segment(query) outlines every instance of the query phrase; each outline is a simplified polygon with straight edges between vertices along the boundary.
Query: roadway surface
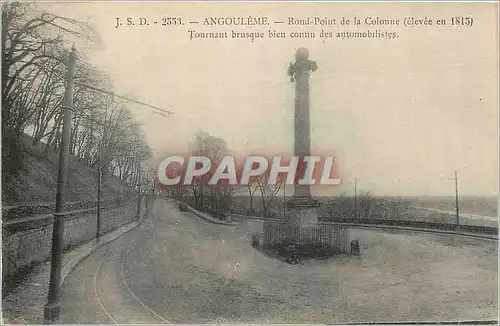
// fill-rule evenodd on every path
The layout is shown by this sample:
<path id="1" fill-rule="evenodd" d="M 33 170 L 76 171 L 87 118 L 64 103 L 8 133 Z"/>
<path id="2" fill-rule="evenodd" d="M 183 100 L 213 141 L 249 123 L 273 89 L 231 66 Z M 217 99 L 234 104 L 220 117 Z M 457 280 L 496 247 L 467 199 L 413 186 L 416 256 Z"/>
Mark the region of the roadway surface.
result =
<path id="1" fill-rule="evenodd" d="M 226 226 L 209 223 L 190 213 L 179 211 L 174 203 L 157 198 L 152 215 L 142 225 L 97 251 L 79 264 L 67 278 L 62 291 L 62 320 L 63 324 L 116 323 L 335 323 L 360 322 L 480 320 L 497 320 L 498 295 L 497 288 L 497 241 L 468 238 L 457 236 L 360 229 L 350 231 L 351 238 L 359 239 L 362 253 L 360 257 L 340 256 L 323 261 L 309 260 L 300 265 L 292 265 L 264 256 L 249 245 L 249 234 L 261 228 L 261 221 L 255 220 L 240 222 L 235 226 Z"/>

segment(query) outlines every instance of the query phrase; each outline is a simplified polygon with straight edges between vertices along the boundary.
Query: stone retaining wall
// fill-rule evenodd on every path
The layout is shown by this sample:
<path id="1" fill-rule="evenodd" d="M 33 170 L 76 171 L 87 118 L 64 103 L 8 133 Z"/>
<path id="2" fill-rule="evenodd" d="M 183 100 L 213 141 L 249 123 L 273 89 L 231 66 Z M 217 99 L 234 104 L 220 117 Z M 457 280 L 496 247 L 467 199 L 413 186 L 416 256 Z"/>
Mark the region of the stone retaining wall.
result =
<path id="1" fill-rule="evenodd" d="M 49 260 L 51 256 L 52 222 L 52 215 L 45 215 L 38 220 L 32 221 L 28 220 L 3 226 L 2 245 L 2 259 L 3 269 L 2 271 L 4 282 L 8 282 L 11 277 L 19 273 L 23 270 L 39 262 Z M 64 217 L 64 241 L 63 250 L 68 251 L 81 244 L 89 241 L 95 238 L 97 227 L 96 209 L 75 211 Z M 112 207 L 101 210 L 101 232 L 105 233 L 131 222 L 137 219 L 137 202 L 132 200 L 117 207 Z M 143 206 L 141 213 L 145 210 Z"/>

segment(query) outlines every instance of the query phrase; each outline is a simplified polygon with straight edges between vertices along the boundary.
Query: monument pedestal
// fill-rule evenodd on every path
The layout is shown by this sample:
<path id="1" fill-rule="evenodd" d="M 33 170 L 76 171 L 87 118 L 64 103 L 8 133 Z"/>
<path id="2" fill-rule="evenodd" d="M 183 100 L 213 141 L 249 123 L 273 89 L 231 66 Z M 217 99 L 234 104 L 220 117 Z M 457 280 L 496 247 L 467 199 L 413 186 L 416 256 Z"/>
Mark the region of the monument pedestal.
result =
<path id="1" fill-rule="evenodd" d="M 318 224 L 318 211 L 317 213 L 318 202 L 310 197 L 294 197 L 289 201 L 287 203 L 287 212 L 286 217 L 291 227 L 296 227 L 312 226 Z"/>
<path id="2" fill-rule="evenodd" d="M 318 206 L 318 202 L 310 197 L 301 197 L 295 196 L 285 203 L 287 207 L 285 216 L 281 220 L 272 219 L 264 220 L 263 230 L 264 232 L 264 247 L 280 245 L 285 241 L 294 241 L 299 243 L 303 243 L 304 232 L 300 232 L 305 228 L 312 227 L 317 227 L 318 219 L 318 215 L 317 210 Z"/>

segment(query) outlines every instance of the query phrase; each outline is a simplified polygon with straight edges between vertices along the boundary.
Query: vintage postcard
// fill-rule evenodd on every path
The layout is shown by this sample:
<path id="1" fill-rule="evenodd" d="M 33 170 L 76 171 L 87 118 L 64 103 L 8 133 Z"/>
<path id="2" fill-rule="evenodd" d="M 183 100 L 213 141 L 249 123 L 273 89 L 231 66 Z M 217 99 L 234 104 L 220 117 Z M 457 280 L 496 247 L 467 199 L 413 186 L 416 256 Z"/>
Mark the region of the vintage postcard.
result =
<path id="1" fill-rule="evenodd" d="M 498 118 L 498 2 L 133 2 L 28 2 L 2 1 L 2 323 L 9 324 L 410 324 L 498 324 Z"/>

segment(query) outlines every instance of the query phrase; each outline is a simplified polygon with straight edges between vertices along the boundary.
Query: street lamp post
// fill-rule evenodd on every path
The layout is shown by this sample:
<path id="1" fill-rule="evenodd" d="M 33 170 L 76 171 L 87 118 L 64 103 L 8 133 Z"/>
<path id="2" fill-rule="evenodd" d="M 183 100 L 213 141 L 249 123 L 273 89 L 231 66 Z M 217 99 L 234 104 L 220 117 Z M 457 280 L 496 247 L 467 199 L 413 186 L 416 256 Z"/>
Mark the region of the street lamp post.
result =
<path id="1" fill-rule="evenodd" d="M 137 170 L 138 176 L 138 192 L 137 209 L 137 218 L 140 219 L 140 215 L 141 197 L 141 175 L 142 171 L 140 165 Z"/>
<path id="2" fill-rule="evenodd" d="M 62 106 L 63 122 L 63 127 L 60 148 L 56 202 L 53 224 L 50 280 L 47 301 L 44 311 L 44 319 L 48 322 L 54 322 L 59 319 L 60 309 L 60 287 L 62 260 L 63 237 L 64 227 L 63 214 L 68 171 L 68 160 L 70 147 L 71 125 L 72 121 L 74 78 L 76 70 L 76 50 L 74 44 L 69 54 L 67 65 L 67 76 L 66 87 Z"/>
<path id="3" fill-rule="evenodd" d="M 457 170 L 455 170 L 455 194 L 456 214 L 456 230 L 458 231 L 460 226 L 459 215 L 459 204 L 458 185 L 458 177 Z"/>
<path id="4" fill-rule="evenodd" d="M 102 190 L 102 181 L 103 177 L 102 168 L 102 140 L 98 147 L 98 177 L 97 182 L 98 186 L 97 193 L 97 210 L 96 221 L 97 225 L 96 230 L 96 241 L 98 244 L 100 239 L 101 233 L 101 212 Z M 107 119 L 108 107 L 113 104 L 114 99 L 112 94 L 111 100 L 107 99 L 107 102 L 105 107 L 104 122 L 101 126 L 102 128 L 101 135 L 103 141 L 107 132 Z M 111 88 L 109 81 L 108 83 L 108 87 Z"/>
<path id="5" fill-rule="evenodd" d="M 354 217 L 357 218 L 357 180 L 355 177 L 354 182 Z"/>
<path id="6" fill-rule="evenodd" d="M 98 187 L 97 192 L 97 219 L 96 236 L 96 240 L 98 243 L 100 239 L 101 215 L 101 210 L 102 188 L 102 179 L 101 158 L 101 147 L 99 144 L 98 163 L 98 174 L 97 183 Z"/>
<path id="7" fill-rule="evenodd" d="M 456 170 L 455 169 L 454 173 L 455 189 L 455 213 L 456 219 L 455 226 L 455 230 L 458 231 L 460 227 L 459 205 L 459 200 L 458 181 L 458 171 Z M 450 180 L 453 178 L 445 178 L 445 180 Z"/>
<path id="8" fill-rule="evenodd" d="M 286 218 L 286 184 L 287 183 L 283 182 L 283 210 L 284 218 Z"/>

